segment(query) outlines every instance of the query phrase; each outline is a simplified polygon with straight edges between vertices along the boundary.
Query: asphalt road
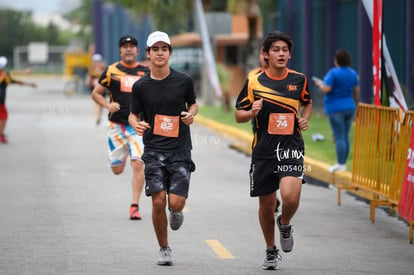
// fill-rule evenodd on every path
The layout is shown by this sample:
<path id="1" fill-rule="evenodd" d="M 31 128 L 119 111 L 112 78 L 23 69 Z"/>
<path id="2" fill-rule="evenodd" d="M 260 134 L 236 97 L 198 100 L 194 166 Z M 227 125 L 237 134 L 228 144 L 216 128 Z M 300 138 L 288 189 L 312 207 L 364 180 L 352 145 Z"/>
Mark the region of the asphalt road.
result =
<path id="1" fill-rule="evenodd" d="M 250 160 L 248 156 L 228 148 L 231 140 L 197 124 L 192 126 L 194 148 L 193 157 L 198 169 L 193 173 L 183 227 L 177 231 L 169 231 L 169 240 L 173 253 L 174 266 L 168 267 L 157 266 L 158 248 L 151 220 L 151 199 L 145 196 L 141 198 L 142 221 L 129 221 L 128 214 L 131 194 L 130 189 L 131 170 L 129 166 L 121 176 L 112 175 L 107 160 L 105 125 L 95 126 L 92 110 L 93 104 L 88 95 L 64 96 L 62 79 L 37 78 L 38 89 L 9 85 L 7 102 L 9 117 L 6 133 L 10 144 L 0 144 L 0 274 L 261 274 L 275 272 L 279 274 L 414 274 L 414 246 L 408 243 L 408 225 L 380 209 L 376 209 L 376 221 L 373 225 L 369 219 L 369 204 L 343 192 L 341 208 L 337 206 L 337 193 L 335 189 L 309 184 L 304 184 L 300 208 L 293 220 L 295 241 L 294 251 L 288 254 L 283 253 L 279 271 L 262 271 L 261 266 L 265 248 L 257 217 L 258 200 L 249 196 L 248 172 Z"/>

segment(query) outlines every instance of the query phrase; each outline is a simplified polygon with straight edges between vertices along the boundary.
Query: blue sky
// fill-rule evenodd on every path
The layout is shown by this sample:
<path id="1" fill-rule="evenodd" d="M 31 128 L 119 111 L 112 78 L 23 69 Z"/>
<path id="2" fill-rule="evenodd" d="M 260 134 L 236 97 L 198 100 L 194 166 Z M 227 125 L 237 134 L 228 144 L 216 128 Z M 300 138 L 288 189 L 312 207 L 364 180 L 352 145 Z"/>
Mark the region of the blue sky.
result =
<path id="1" fill-rule="evenodd" d="M 35 14 L 45 14 L 62 11 L 66 12 L 67 11 L 72 9 L 78 5 L 79 0 L 44 0 L 40 1 L 28 0 L 0 0 L 0 8 L 6 7 L 18 10 L 31 10 Z"/>

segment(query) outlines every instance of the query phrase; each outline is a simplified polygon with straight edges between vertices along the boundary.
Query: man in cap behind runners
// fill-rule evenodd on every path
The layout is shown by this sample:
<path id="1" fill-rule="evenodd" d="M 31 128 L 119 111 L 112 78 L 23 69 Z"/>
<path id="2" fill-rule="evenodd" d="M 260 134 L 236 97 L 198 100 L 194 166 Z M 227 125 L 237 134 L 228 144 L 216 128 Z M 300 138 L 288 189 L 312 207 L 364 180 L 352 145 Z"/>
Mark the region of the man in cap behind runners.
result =
<path id="1" fill-rule="evenodd" d="M 130 208 L 129 215 L 131 220 L 140 220 L 141 216 L 139 209 L 139 201 L 142 191 L 144 183 L 144 172 L 143 163 L 141 159 L 143 148 L 142 137 L 138 136 L 128 123 L 128 117 L 130 108 L 132 85 L 149 71 L 147 67 L 142 65 L 136 60 L 139 53 L 138 43 L 136 39 L 128 34 L 120 38 L 119 43 L 119 53 L 122 61 L 109 65 L 101 75 L 92 92 L 92 98 L 100 105 L 108 110 L 108 148 L 110 164 L 113 173 L 117 175 L 122 173 L 125 167 L 128 154 L 130 157 L 133 171 L 132 180 L 132 202 Z M 109 103 L 104 96 L 107 89 L 111 95 Z"/>

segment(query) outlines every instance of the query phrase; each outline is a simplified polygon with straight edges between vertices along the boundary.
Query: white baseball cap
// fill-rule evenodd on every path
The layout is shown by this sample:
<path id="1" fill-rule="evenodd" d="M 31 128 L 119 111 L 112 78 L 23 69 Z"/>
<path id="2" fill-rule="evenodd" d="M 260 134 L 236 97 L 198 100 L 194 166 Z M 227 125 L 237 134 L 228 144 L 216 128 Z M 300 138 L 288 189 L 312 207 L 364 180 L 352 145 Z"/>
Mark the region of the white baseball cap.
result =
<path id="1" fill-rule="evenodd" d="M 164 32 L 159 31 L 155 31 L 148 36 L 147 43 L 147 47 L 152 47 L 155 43 L 160 42 L 164 42 L 169 45 L 171 45 L 171 43 L 168 34 Z"/>
<path id="2" fill-rule="evenodd" d="M 94 54 L 92 57 L 92 60 L 95 62 L 101 61 L 103 59 L 102 55 L 98 54 Z"/>
<path id="3" fill-rule="evenodd" d="M 7 58 L 3 56 L 0 56 L 0 69 L 4 69 L 6 67 L 7 63 Z"/>

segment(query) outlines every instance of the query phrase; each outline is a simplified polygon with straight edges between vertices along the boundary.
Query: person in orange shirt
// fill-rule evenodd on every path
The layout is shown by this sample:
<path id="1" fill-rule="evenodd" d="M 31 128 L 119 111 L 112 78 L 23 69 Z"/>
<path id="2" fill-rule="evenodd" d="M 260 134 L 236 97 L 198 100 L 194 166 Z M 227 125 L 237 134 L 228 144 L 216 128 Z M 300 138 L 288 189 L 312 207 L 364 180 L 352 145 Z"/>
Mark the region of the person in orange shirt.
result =
<path id="1" fill-rule="evenodd" d="M 101 75 L 92 92 L 92 97 L 95 102 L 104 108 L 108 109 L 108 146 L 109 158 L 112 171 L 115 175 L 121 174 L 124 170 L 129 155 L 133 172 L 132 179 L 132 200 L 129 213 L 131 220 L 140 220 L 139 203 L 144 184 L 144 165 L 141 157 L 144 147 L 142 137 L 137 135 L 134 129 L 129 125 L 128 120 L 130 109 L 132 86 L 136 81 L 149 72 L 149 68 L 136 61 L 139 53 L 138 43 L 136 39 L 128 34 L 120 38 L 119 43 L 119 53 L 122 60 L 108 66 Z M 104 96 L 107 90 L 109 93 L 110 101 L 108 102 Z"/>
<path id="2" fill-rule="evenodd" d="M 301 132 L 309 128 L 308 122 L 312 112 L 312 102 L 306 76 L 287 67 L 288 62 L 291 57 L 293 42 L 288 35 L 279 31 L 273 31 L 268 34 L 263 43 L 263 55 L 270 67 L 264 72 L 254 75 L 247 79 L 236 101 L 235 120 L 239 123 L 254 121 L 254 139 L 252 143 L 252 153 L 250 171 L 250 196 L 259 198 L 259 220 L 266 246 L 266 255 L 262 265 L 262 269 L 278 269 L 278 262 L 281 258 L 275 242 L 275 224 L 278 228 L 280 233 L 280 244 L 283 251 L 287 253 L 292 251 L 294 243 L 291 221 L 298 208 L 305 169 L 304 160 L 305 147 Z M 281 214 L 275 219 L 274 210 L 276 206 L 276 192 L 280 188 L 282 203 Z"/>

